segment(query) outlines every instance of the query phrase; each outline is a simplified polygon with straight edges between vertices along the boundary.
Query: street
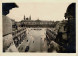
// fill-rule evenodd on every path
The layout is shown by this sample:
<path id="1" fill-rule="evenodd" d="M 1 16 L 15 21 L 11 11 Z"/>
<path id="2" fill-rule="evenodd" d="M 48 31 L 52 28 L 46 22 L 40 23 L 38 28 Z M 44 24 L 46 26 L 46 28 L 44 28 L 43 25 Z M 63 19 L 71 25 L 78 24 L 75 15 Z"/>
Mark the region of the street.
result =
<path id="1" fill-rule="evenodd" d="M 46 35 L 45 36 L 46 32 L 46 28 L 28 28 L 26 29 L 27 31 L 26 32 L 27 36 L 25 40 L 24 39 L 23 43 L 20 44 L 19 48 L 18 48 L 20 52 L 24 52 L 27 46 L 29 46 L 29 48 L 28 52 L 46 52 L 48 48 L 47 43 L 46 39 L 45 41 Z"/>

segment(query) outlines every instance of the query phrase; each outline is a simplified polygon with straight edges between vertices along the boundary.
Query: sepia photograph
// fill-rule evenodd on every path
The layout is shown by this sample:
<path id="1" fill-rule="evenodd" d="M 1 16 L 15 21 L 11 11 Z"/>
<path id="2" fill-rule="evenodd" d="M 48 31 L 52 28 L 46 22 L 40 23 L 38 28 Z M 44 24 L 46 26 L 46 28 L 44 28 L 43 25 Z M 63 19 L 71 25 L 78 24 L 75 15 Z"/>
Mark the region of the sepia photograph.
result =
<path id="1" fill-rule="evenodd" d="M 2 3 L 2 30 L 3 28 L 2 34 L 3 32 L 2 37 L 3 37 L 2 40 L 3 43 L 2 48 L 2 52 L 5 53 L 9 52 L 10 53 L 14 52 L 23 53 L 27 53 L 25 54 L 30 53 L 76 53 L 76 39 L 77 41 L 76 36 L 76 2 L 19 2 L 21 3 L 17 2 L 6 2 Z"/>

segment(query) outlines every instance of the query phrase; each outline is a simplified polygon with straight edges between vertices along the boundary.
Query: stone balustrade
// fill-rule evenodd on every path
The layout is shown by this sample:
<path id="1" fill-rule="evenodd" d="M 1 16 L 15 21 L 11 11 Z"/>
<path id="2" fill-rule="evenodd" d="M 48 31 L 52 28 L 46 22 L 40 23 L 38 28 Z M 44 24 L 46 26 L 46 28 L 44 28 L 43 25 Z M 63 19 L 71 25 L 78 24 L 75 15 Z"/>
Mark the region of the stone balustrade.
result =
<path id="1" fill-rule="evenodd" d="M 13 41 L 14 41 L 16 47 L 20 46 L 18 45 L 21 44 L 22 41 L 23 43 L 23 41 L 26 37 L 27 33 L 26 35 L 26 28 L 23 28 L 12 32 L 13 37 Z"/>

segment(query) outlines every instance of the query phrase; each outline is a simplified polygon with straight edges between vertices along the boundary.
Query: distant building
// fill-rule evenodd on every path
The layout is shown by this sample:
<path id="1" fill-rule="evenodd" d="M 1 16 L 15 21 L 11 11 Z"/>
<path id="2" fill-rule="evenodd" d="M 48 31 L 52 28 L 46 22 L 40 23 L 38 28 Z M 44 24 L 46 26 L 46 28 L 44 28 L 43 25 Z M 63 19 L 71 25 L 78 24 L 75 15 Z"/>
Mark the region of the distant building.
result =
<path id="1" fill-rule="evenodd" d="M 31 16 L 30 14 L 29 19 L 28 17 L 26 18 L 24 14 L 24 20 L 31 20 Z"/>
<path id="2" fill-rule="evenodd" d="M 43 21 L 38 19 L 36 20 L 31 20 L 31 14 L 29 18 L 25 18 L 25 17 L 24 15 L 24 20 L 20 21 L 22 27 L 53 27 L 54 25 L 54 21 Z"/>

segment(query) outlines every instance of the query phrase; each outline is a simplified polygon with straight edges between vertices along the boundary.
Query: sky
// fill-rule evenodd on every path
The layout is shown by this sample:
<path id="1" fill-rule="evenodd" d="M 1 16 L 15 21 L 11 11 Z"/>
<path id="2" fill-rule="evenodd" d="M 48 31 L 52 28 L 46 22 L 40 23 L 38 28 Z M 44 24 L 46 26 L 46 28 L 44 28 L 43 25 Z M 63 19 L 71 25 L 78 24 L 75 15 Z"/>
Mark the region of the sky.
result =
<path id="1" fill-rule="evenodd" d="M 6 16 L 11 17 L 9 18 L 16 20 L 14 21 L 19 21 L 23 20 L 24 16 L 24 14 L 26 18 L 30 16 L 31 14 L 31 19 L 34 20 L 38 20 L 36 19 L 43 20 L 56 21 L 60 21 L 64 19 L 65 19 L 64 15 L 67 9 L 67 7 L 72 3 L 66 2 L 61 2 L 63 3 L 59 2 L 61 3 L 57 2 L 59 3 L 48 2 L 50 3 L 46 2 L 48 3 L 44 2 L 31 2 L 33 3 L 29 2 L 25 2 L 27 3 L 16 3 L 19 7 L 20 8 L 15 8 L 11 9 L 9 14 Z"/>

